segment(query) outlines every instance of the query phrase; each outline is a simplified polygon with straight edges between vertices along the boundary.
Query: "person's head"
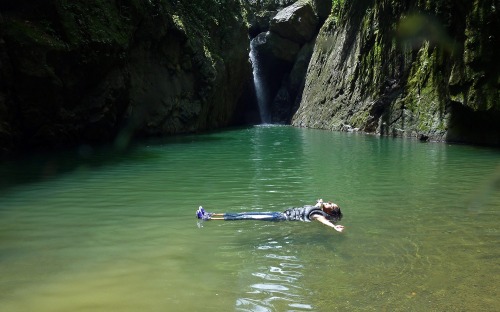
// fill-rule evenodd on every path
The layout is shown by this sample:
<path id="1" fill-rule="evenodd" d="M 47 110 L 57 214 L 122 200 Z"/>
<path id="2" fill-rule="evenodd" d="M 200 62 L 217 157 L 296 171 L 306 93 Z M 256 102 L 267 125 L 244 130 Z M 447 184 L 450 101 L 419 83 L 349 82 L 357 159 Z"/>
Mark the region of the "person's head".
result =
<path id="1" fill-rule="evenodd" d="M 332 202 L 328 201 L 330 202 L 323 203 L 322 206 L 322 210 L 330 216 L 337 221 L 341 220 L 342 216 L 342 213 L 340 207 L 336 204 Z"/>

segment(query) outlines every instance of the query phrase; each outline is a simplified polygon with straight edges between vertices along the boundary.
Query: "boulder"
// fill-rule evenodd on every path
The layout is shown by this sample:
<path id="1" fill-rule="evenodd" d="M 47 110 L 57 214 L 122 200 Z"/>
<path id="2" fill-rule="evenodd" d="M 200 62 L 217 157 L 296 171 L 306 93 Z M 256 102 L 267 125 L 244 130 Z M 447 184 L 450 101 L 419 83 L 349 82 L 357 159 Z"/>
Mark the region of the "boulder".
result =
<path id="1" fill-rule="evenodd" d="M 265 11 L 263 12 L 258 12 L 249 16 L 249 33 L 251 38 L 253 38 L 262 32 L 267 32 L 269 29 L 270 20 L 275 16 L 277 12 L 275 11 Z"/>
<path id="2" fill-rule="evenodd" d="M 282 37 L 275 33 L 269 32 L 259 34 L 256 38 L 257 43 L 256 48 L 259 52 L 262 55 L 266 58 L 280 61 L 284 61 L 292 63 L 294 62 L 297 55 L 300 50 L 300 47 L 298 43 Z"/>
<path id="3" fill-rule="evenodd" d="M 270 21 L 270 31 L 279 35 L 284 38 L 295 42 L 301 45 L 311 40 L 316 34 L 319 21 L 310 3 L 300 2 L 293 4 L 278 12 L 278 14 Z"/>

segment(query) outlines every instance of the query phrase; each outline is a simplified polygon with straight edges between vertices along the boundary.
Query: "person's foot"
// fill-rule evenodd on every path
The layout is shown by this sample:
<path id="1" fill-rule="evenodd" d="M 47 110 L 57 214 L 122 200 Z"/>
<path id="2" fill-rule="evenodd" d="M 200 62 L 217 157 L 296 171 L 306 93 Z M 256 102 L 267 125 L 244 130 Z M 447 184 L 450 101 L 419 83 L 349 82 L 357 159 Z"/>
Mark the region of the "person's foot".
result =
<path id="1" fill-rule="evenodd" d="M 196 215 L 198 219 L 203 219 L 204 215 L 205 215 L 205 211 L 203 207 L 201 206 L 200 205 L 197 211 L 196 210 Z"/>
<path id="2" fill-rule="evenodd" d="M 199 207 L 196 213 L 198 219 L 207 220 L 211 219 L 211 217 L 212 213 L 210 213 L 206 212 L 202 206 L 199 206 Z"/>

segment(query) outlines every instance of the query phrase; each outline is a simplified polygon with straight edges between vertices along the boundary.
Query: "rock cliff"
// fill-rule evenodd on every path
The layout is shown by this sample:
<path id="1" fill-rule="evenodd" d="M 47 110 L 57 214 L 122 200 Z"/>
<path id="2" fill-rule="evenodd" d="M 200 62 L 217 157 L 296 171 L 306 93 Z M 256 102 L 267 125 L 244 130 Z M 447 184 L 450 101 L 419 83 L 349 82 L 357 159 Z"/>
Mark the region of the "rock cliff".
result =
<path id="1" fill-rule="evenodd" d="M 250 37 L 258 39 L 271 95 L 272 121 L 298 126 L 347 131 L 359 131 L 427 140 L 439 140 L 500 145 L 500 81 L 498 0 L 457 1 L 447 0 L 394 1 L 390 0 L 250 0 L 246 1 L 230 0 L 111 0 L 69 1 L 65 0 L 25 1 L 5 0 L 0 3 L 0 154 L 44 148 L 53 148 L 111 142 L 124 147 L 133 136 L 154 136 L 214 129 L 237 123 L 258 122 L 259 118 L 251 84 L 252 69 L 249 60 Z"/>
<path id="2" fill-rule="evenodd" d="M 260 67 L 259 72 L 266 90 L 264 102 L 269 114 L 268 119 L 275 123 L 289 124 L 292 117 L 296 110 L 300 101 L 306 70 L 311 56 L 315 38 L 318 33 L 319 29 L 331 10 L 332 4 L 331 0 L 300 0 L 292 3 L 281 3 L 285 6 L 274 7 L 275 11 L 264 10 L 256 11 L 255 17 L 250 18 L 250 35 L 255 37 L 252 42 Z"/>
<path id="3" fill-rule="evenodd" d="M 422 140 L 439 140 L 496 145 L 500 145 L 500 62 L 497 56 L 500 52 L 500 29 L 498 9 L 498 1 L 490 0 L 461 1 L 441 0 L 423 1 L 355 0 L 334 1 L 333 11 L 321 29 L 316 41 L 312 58 L 309 65 L 306 82 L 299 109 L 293 118 L 292 124 L 296 126 L 349 131 L 357 130 L 385 135 L 408 137 L 416 137 Z"/>
<path id="4" fill-rule="evenodd" d="M 125 145 L 133 135 L 160 135 L 198 131 L 226 126 L 232 123 L 237 112 L 245 111 L 244 103 L 239 101 L 251 80 L 251 66 L 248 60 L 249 39 L 244 9 L 239 1 L 211 0 L 177 1 L 145 0 L 123 0 L 109 1 L 99 0 L 77 1 L 54 0 L 44 1 L 7 1 L 0 2 L 0 152 L 5 153 L 36 148 L 53 148 L 113 141 L 120 146 Z"/>

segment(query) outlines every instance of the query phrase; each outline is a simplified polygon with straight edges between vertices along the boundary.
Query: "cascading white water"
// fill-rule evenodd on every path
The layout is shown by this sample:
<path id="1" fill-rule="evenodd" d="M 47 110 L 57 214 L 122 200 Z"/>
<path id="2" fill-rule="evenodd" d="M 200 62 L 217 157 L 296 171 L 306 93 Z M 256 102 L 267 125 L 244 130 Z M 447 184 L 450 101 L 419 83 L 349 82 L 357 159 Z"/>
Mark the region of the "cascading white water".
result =
<path id="1" fill-rule="evenodd" d="M 250 54 L 249 54 L 252 65 L 253 71 L 253 78 L 259 110 L 261 121 L 263 124 L 267 124 L 271 122 L 271 116 L 269 111 L 268 102 L 268 94 L 263 77 L 262 70 L 260 64 L 258 56 L 257 45 L 261 43 L 259 38 L 263 38 L 261 36 L 257 36 L 251 40 L 250 49 Z"/>

